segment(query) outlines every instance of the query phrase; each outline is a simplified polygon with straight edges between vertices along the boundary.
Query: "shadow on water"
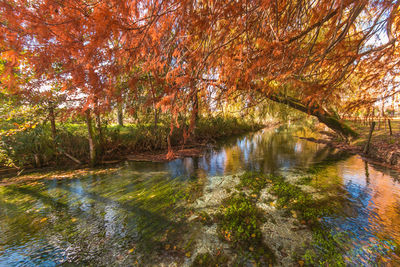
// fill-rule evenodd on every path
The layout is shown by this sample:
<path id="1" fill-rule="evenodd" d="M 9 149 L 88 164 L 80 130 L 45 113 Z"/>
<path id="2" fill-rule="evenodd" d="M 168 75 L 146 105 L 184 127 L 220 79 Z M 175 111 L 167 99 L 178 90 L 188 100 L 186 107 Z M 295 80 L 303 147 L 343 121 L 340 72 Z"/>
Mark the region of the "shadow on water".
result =
<path id="1" fill-rule="evenodd" d="M 36 190 L 26 187 L 12 186 L 10 189 L 17 195 L 21 195 L 23 194 L 28 195 L 34 199 L 40 200 L 43 204 L 50 206 L 51 206 L 51 208 L 57 211 L 59 211 L 68 207 L 66 204 L 58 200 L 57 199 L 47 195 L 45 195 Z"/>
<path id="2" fill-rule="evenodd" d="M 5 201 L 1 201 L 1 207 L 8 210 L 19 211 L 2 218 L 0 222 L 11 227 L 1 227 L 0 245 L 6 251 L 0 251 L 0 265 L 35 265 L 68 261 L 84 263 L 98 263 L 102 265 L 109 261 L 118 262 L 118 256 L 123 263 L 129 258 L 131 263 L 137 260 L 134 253 L 126 253 L 133 248 L 139 252 L 147 253 L 151 250 L 160 248 L 163 244 L 161 240 L 166 231 L 171 230 L 178 232 L 185 229 L 183 220 L 178 218 L 182 210 L 175 206 L 175 199 L 179 184 L 153 177 L 153 184 L 147 180 L 141 184 L 135 179 L 131 183 L 122 181 L 121 194 L 106 197 L 107 193 L 103 191 L 95 192 L 97 181 L 84 181 L 76 180 L 47 184 L 16 186 L 7 187 L 2 196 Z M 102 178 L 100 188 L 105 188 L 110 191 L 117 191 L 109 178 L 106 183 Z M 19 199 L 30 204 L 22 206 L 20 202 L 13 204 L 6 201 L 10 199 L 14 200 Z M 45 252 L 41 250 L 43 243 L 47 243 Z M 131 187 L 130 191 L 126 193 L 125 187 Z M 31 251 L 24 250 L 26 246 L 30 247 Z"/>

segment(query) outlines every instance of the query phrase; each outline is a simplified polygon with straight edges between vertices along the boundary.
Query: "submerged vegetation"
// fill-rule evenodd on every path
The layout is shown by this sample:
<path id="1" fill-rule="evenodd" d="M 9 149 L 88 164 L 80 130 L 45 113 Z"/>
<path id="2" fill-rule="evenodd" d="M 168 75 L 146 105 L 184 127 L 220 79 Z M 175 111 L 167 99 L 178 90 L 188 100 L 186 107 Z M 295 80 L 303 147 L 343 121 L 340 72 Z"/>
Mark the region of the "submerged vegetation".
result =
<path id="1" fill-rule="evenodd" d="M 229 258 L 229 257 L 223 254 L 220 253 L 222 252 L 218 252 L 214 255 L 210 254 L 211 253 L 198 254 L 194 260 L 194 261 L 192 265 L 193 267 L 197 266 L 204 267 L 214 267 L 221 266 L 219 267 L 228 266 Z"/>
<path id="2" fill-rule="evenodd" d="M 345 266 L 343 255 L 341 240 L 339 235 L 333 235 L 330 230 L 325 228 L 321 222 L 322 218 L 326 216 L 331 216 L 341 210 L 339 201 L 334 198 L 325 196 L 321 198 L 317 199 L 310 194 L 304 191 L 298 186 L 290 183 L 281 177 L 274 177 L 270 190 L 277 198 L 277 207 L 283 209 L 299 220 L 299 223 L 307 225 L 312 232 L 313 236 L 313 241 L 309 246 L 305 254 L 299 257 L 307 264 L 320 266 L 331 265 L 338 265 Z M 304 185 L 311 182 L 309 175 L 298 179 L 299 183 Z M 343 232 L 342 236 L 346 235 Z"/>
<path id="3" fill-rule="evenodd" d="M 267 247 L 262 243 L 262 236 L 260 228 L 260 225 L 262 221 L 262 212 L 257 208 L 253 199 L 249 198 L 244 194 L 238 195 L 231 196 L 221 208 L 221 213 L 217 215 L 218 227 L 218 232 L 221 238 L 231 243 L 233 247 L 251 253 L 255 252 L 256 255 L 267 257 L 266 259 L 270 258 L 271 254 Z"/>
<path id="4" fill-rule="evenodd" d="M 168 256 L 175 260 L 191 251 L 191 240 L 182 238 L 188 231 L 188 226 L 184 222 L 186 207 L 182 205 L 183 193 L 189 184 L 184 181 L 171 180 L 165 179 L 165 173 L 152 172 L 144 178 L 133 171 L 119 170 L 110 175 L 97 173 L 68 180 L 64 180 L 62 187 L 46 190 L 46 181 L 37 181 L 19 185 L 10 185 L 6 187 L 0 187 L 0 213 L 3 223 L 14 223 L 34 237 L 45 238 L 49 234 L 58 236 L 55 240 L 51 240 L 51 245 L 70 251 L 70 255 L 60 256 L 55 261 L 70 261 L 87 262 L 85 258 L 91 256 L 85 251 L 90 251 L 95 255 L 109 254 L 109 257 L 90 258 L 92 264 L 106 266 L 111 259 L 116 262 L 127 262 L 139 264 L 149 264 Z M 16 235 L 8 236 L 7 229 L 0 229 L 2 242 L 8 243 L 17 242 L 25 237 L 17 235 L 22 232 L 16 229 Z M 5 212 L 6 209 L 17 205 L 24 216 L 18 217 L 13 217 Z M 79 191 L 81 185 L 88 185 L 91 189 L 87 191 Z M 87 215 L 81 213 L 80 209 L 91 210 Z M 118 240 L 118 247 L 113 247 L 114 238 Z M 45 226 L 46 234 L 40 232 Z M 126 190 L 119 190 L 122 186 Z M 104 217 L 104 221 L 98 219 Z"/>
<path id="5" fill-rule="evenodd" d="M 327 195 L 315 196 L 311 193 L 304 191 L 300 186 L 309 186 L 314 178 L 307 174 L 297 177 L 294 182 L 289 182 L 284 177 L 256 172 L 246 172 L 238 176 L 239 182 L 236 187 L 237 193 L 233 192 L 226 198 L 216 214 L 211 216 L 203 212 L 201 216 L 204 220 L 204 224 L 210 225 L 210 221 L 217 224 L 217 231 L 220 239 L 229 244 L 235 251 L 236 264 L 248 260 L 263 265 L 276 262 L 275 255 L 263 238 L 264 234 L 261 230 L 261 226 L 268 218 L 268 213 L 258 207 L 263 200 L 259 195 L 269 191 L 274 199 L 269 198 L 267 205 L 283 211 L 282 216 L 293 217 L 299 226 L 304 225 L 312 232 L 312 242 L 305 244 L 301 254 L 295 253 L 291 256 L 299 265 L 322 266 L 328 265 L 345 266 L 346 264 L 343 248 L 343 244 L 347 237 L 346 233 L 336 234 L 324 225 L 323 218 L 329 216 L 340 216 L 341 204 L 340 198 Z M 196 256 L 195 263 L 206 262 L 214 266 L 218 266 L 218 255 L 203 254 Z"/>

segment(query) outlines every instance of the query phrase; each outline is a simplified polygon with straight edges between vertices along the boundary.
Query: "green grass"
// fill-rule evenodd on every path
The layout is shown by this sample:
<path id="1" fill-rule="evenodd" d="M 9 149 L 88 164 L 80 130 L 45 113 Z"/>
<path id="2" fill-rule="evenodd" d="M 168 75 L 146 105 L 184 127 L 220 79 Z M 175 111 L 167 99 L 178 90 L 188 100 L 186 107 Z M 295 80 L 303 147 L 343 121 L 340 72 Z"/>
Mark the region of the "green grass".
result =
<path id="1" fill-rule="evenodd" d="M 345 252 L 342 248 L 347 234 L 345 232 L 337 234 L 333 234 L 332 232 L 327 229 L 325 229 L 321 226 L 314 226 L 312 230 L 313 232 L 313 241 L 310 247 L 302 257 L 307 265 L 312 266 L 346 266 L 346 264 L 343 257 Z"/>
<path id="2" fill-rule="evenodd" d="M 396 142 L 395 137 L 390 135 L 389 127 L 386 119 L 386 126 L 385 121 L 381 121 L 381 124 L 379 124 L 379 120 L 376 120 L 376 125 L 372 137 L 372 143 L 379 141 L 386 143 L 392 144 Z M 370 128 L 370 124 L 366 125 L 362 123 L 358 122 L 347 122 L 352 127 L 359 133 L 360 133 L 360 137 L 352 142 L 352 144 L 357 146 L 364 147 L 368 139 Z M 400 134 L 400 120 L 391 120 L 392 131 L 393 135 Z"/>
<path id="3" fill-rule="evenodd" d="M 239 176 L 240 181 L 236 188 L 243 193 L 236 193 L 225 199 L 216 216 L 217 230 L 220 239 L 229 243 L 237 252 L 239 256 L 235 264 L 242 265 L 246 263 L 242 260 L 249 260 L 256 263 L 261 266 L 270 264 L 275 261 L 275 256 L 268 246 L 269 245 L 264 243 L 261 230 L 261 226 L 264 222 L 265 218 L 262 211 L 256 204 L 261 191 L 267 184 L 271 182 L 271 176 L 256 172 L 247 172 Z M 243 190 L 248 192 L 243 192 Z"/>

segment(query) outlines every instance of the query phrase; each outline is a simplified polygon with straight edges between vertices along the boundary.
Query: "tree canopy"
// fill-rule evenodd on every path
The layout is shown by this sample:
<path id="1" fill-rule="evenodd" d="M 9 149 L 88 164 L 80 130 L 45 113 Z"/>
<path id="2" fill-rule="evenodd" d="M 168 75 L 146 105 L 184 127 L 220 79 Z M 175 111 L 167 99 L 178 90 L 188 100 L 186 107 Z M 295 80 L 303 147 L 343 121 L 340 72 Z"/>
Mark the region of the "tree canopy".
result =
<path id="1" fill-rule="evenodd" d="M 146 105 L 155 105 L 176 115 L 188 109 L 194 110 L 197 97 L 206 98 L 212 95 L 217 99 L 235 98 L 240 96 L 249 103 L 259 103 L 267 99 L 285 104 L 315 116 L 322 122 L 346 136 L 353 136 L 353 132 L 335 118 L 334 114 L 352 112 L 398 93 L 399 33 L 399 1 L 385 0 L 286 0 L 282 1 L 266 0 L 208 1 L 196 0 L 130 0 L 126 1 L 56 0 L 0 0 L 0 49 L 5 65 L 1 78 L 2 89 L 9 93 L 35 98 L 39 94 L 49 98 L 61 92 L 76 103 L 70 107 L 79 113 L 92 109 L 101 112 L 122 101 L 121 90 L 132 96 L 146 95 Z M 143 95 L 143 84 L 149 90 Z M 54 84 L 59 92 L 53 92 Z"/>

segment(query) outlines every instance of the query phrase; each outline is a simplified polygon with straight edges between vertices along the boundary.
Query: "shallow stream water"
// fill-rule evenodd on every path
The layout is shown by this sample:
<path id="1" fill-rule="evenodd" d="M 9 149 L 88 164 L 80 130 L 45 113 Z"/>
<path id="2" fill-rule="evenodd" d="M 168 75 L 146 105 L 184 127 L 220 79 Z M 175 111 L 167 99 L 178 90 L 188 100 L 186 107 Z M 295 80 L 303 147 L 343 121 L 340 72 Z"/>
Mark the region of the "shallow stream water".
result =
<path id="1" fill-rule="evenodd" d="M 189 265 L 201 228 L 189 224 L 190 212 L 182 203 L 182 199 L 189 199 L 193 202 L 202 195 L 184 193 L 195 184 L 200 185 L 199 192 L 204 187 L 229 176 L 251 170 L 290 176 L 304 171 L 316 165 L 320 165 L 316 186 L 334 185 L 335 191 L 329 193 L 342 195 L 345 202 L 344 209 L 336 214 L 322 219 L 322 223 L 334 233 L 347 232 L 343 248 L 343 256 L 350 265 L 389 263 L 399 264 L 400 224 L 400 192 L 399 173 L 369 164 L 358 156 L 344 154 L 322 145 L 300 139 L 299 136 L 312 136 L 309 130 L 286 126 L 274 129 L 268 129 L 227 140 L 210 149 L 202 157 L 180 159 L 166 163 L 124 162 L 117 171 L 109 174 L 87 176 L 70 180 L 45 180 L 37 182 L 0 187 L 0 266 L 33 266 L 84 265 L 102 266 L 107 265 Z"/>

